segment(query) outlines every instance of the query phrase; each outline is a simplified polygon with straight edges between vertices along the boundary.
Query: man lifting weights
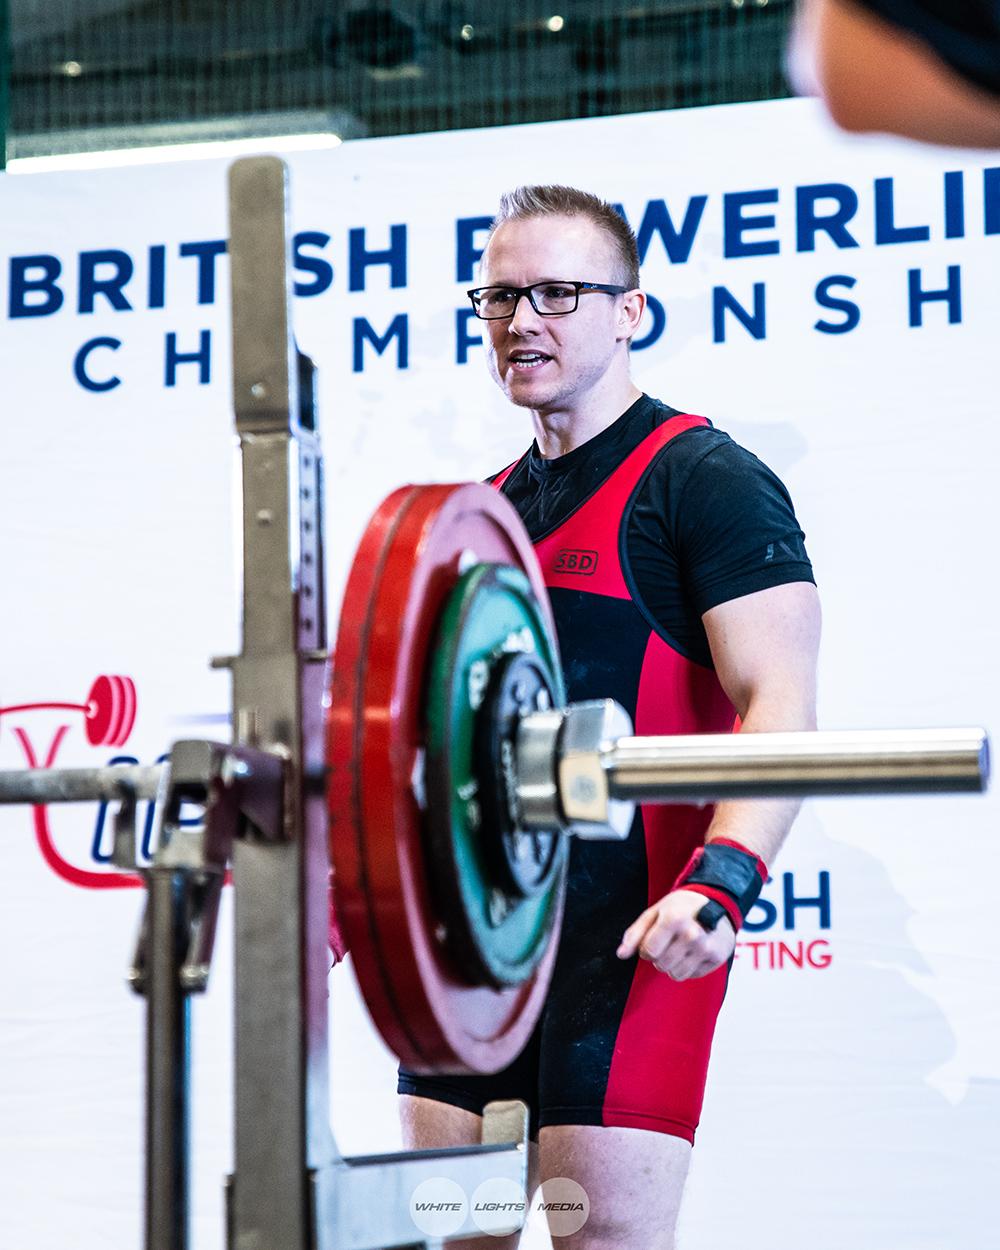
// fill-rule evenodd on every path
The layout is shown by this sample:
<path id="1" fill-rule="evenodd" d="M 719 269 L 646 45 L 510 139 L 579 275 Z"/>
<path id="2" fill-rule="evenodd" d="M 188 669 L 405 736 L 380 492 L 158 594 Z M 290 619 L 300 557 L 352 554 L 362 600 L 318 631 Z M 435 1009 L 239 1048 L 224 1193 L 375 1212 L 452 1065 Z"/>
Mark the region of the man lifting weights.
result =
<path id="1" fill-rule="evenodd" d="M 535 438 L 528 452 L 493 479 L 528 527 L 551 597 L 570 701 L 613 697 L 630 712 L 638 734 L 728 733 L 739 716 L 742 733 L 813 729 L 820 612 L 812 570 L 787 490 L 766 466 L 703 418 L 685 414 L 641 392 L 631 378 L 629 347 L 645 309 L 635 237 L 618 212 L 594 196 L 569 187 L 521 187 L 503 197 L 487 243 L 471 304 L 484 323 L 486 354 L 492 376 L 513 404 L 530 412 Z M 626 843 L 572 841 L 561 944 L 546 1006 L 524 1053 L 496 1076 L 421 1076 L 400 1068 L 401 1119 L 408 1149 L 479 1143 L 481 1108 L 493 1099 L 521 1098 L 530 1106 L 539 1178 L 569 1177 L 585 1188 L 590 1216 L 580 1230 L 555 1241 L 569 1250 L 670 1250 L 703 1097 L 713 1030 L 726 988 L 739 927 L 798 811 L 794 801 L 731 801 L 709 808 L 666 806 L 639 809 Z M 459 1242 L 466 1247 L 498 1247 L 496 1237 Z"/>

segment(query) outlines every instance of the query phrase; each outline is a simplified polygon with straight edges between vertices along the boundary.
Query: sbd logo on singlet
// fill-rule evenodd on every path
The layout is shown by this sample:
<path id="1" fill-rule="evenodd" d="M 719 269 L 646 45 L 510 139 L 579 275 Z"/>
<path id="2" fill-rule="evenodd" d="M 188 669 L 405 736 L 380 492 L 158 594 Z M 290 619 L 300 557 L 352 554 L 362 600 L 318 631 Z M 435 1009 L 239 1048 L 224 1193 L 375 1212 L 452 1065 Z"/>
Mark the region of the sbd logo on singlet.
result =
<path id="1" fill-rule="evenodd" d="M 591 575 L 596 571 L 598 560 L 598 552 L 590 550 L 561 549 L 558 554 L 554 568 L 555 572 L 567 573 L 583 575 Z"/>

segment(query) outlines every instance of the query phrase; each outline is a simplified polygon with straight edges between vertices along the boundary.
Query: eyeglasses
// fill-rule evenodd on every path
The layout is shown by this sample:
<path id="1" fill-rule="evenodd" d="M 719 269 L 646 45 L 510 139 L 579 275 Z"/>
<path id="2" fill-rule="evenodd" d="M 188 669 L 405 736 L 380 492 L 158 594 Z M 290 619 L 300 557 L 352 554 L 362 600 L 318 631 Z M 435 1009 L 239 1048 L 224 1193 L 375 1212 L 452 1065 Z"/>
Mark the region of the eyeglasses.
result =
<path id="1" fill-rule="evenodd" d="M 624 294 L 628 288 L 617 285 L 575 281 L 548 281 L 520 287 L 488 286 L 467 291 L 476 316 L 485 320 L 513 318 L 520 299 L 526 295 L 534 311 L 541 316 L 562 316 L 577 310 L 580 293 L 599 292 L 613 295 Z"/>

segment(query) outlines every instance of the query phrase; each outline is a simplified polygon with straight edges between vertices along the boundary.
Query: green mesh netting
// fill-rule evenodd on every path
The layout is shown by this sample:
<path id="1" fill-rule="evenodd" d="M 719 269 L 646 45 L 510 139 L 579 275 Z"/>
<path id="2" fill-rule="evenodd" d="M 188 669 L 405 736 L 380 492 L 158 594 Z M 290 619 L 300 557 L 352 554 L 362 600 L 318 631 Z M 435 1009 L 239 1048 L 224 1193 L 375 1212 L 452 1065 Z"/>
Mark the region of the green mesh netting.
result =
<path id="1" fill-rule="evenodd" d="M 788 94 L 782 55 L 793 0 L 654 0 L 633 4 L 604 0 L 357 0 L 148 0 L 6 0 L 10 10 L 8 157 L 205 139 L 332 130 L 347 138 L 486 126 L 778 97 Z"/>

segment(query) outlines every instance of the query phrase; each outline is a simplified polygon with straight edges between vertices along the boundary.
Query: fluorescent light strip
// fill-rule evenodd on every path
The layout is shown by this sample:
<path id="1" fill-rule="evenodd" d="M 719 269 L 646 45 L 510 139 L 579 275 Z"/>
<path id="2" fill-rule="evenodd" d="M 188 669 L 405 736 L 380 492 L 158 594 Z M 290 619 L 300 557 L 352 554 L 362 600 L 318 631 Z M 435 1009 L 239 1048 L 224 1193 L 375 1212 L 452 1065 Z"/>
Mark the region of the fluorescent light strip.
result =
<path id="1" fill-rule="evenodd" d="M 14 159 L 8 162 L 7 172 L 14 174 L 80 170 L 220 158 L 250 153 L 274 153 L 337 148 L 343 142 L 339 136 L 329 133 L 313 133 L 166 145 Z"/>

